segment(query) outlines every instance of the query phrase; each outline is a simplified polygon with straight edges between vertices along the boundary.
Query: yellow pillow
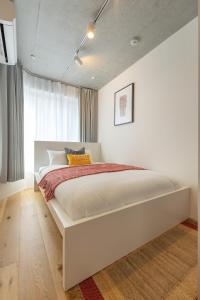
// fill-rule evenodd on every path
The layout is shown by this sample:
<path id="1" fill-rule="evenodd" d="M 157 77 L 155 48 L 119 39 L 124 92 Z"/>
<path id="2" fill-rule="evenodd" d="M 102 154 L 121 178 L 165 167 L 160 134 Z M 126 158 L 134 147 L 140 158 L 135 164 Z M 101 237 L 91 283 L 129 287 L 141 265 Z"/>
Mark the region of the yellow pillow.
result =
<path id="1" fill-rule="evenodd" d="M 70 166 L 84 165 L 91 164 L 91 159 L 89 154 L 83 154 L 79 155 L 67 154 L 67 158 Z"/>

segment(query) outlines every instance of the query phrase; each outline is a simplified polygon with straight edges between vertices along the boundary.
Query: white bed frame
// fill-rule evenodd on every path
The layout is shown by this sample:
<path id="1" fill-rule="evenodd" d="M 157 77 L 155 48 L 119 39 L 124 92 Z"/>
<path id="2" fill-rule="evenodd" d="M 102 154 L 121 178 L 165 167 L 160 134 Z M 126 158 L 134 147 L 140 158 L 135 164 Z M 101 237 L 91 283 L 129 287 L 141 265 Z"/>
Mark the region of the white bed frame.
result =
<path id="1" fill-rule="evenodd" d="M 63 237 L 63 288 L 67 290 L 99 271 L 124 256 L 188 218 L 190 209 L 190 190 L 187 186 L 176 191 L 140 202 L 93 217 L 81 219 L 80 221 L 72 221 L 59 204 L 55 198 L 48 202 L 48 206 L 57 225 Z M 61 150 L 66 146 L 77 149 L 83 146 L 90 150 L 95 161 L 101 161 L 101 152 L 99 143 L 80 143 L 58 142 L 51 142 L 35 141 L 35 172 L 37 172 L 40 166 L 48 165 L 47 149 L 57 150 Z M 36 184 L 34 189 L 38 189 Z"/>

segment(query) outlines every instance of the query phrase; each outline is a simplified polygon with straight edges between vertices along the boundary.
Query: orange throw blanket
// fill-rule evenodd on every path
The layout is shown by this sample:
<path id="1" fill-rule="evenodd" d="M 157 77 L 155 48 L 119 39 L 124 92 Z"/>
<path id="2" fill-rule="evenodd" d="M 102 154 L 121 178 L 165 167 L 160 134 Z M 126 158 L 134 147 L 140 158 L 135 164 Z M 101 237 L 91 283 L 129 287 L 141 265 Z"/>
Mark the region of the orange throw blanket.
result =
<path id="1" fill-rule="evenodd" d="M 42 179 L 39 184 L 39 188 L 40 187 L 45 190 L 44 191 L 46 201 L 48 201 L 54 197 L 54 192 L 57 186 L 65 181 L 73 179 L 84 176 L 92 175 L 102 173 L 112 172 L 116 172 L 128 170 L 144 170 L 143 168 L 132 166 L 117 164 L 107 163 L 103 163 L 105 164 L 94 164 L 81 166 L 67 167 L 61 168 L 48 172 Z"/>

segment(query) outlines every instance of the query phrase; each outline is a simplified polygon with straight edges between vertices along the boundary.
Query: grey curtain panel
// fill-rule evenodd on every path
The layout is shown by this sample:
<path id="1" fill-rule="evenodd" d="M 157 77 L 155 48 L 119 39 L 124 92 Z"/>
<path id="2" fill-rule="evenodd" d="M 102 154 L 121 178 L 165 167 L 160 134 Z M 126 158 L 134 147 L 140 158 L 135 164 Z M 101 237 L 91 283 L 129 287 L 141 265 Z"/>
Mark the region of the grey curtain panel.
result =
<path id="1" fill-rule="evenodd" d="M 0 182 L 10 182 L 19 180 L 24 178 L 24 139 L 23 135 L 24 127 L 24 118 L 23 111 L 24 113 L 23 89 L 22 68 L 19 63 L 14 66 L 9 66 L 0 64 Z"/>
<path id="2" fill-rule="evenodd" d="M 81 88 L 80 97 L 80 125 L 81 141 L 84 142 L 97 142 L 97 136 L 98 116 L 98 94 L 96 90 L 93 90 L 85 88 Z"/>

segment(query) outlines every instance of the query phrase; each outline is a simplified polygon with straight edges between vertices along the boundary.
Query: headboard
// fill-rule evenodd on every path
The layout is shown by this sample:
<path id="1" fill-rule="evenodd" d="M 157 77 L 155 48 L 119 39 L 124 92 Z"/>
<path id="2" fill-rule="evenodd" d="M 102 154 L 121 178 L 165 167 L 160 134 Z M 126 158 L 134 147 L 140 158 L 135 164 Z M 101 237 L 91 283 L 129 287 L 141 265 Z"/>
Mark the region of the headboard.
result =
<path id="1" fill-rule="evenodd" d="M 72 142 L 68 142 L 48 141 L 35 141 L 34 144 L 34 172 L 38 172 L 38 171 L 41 166 L 45 166 L 49 164 L 49 160 L 47 150 L 64 150 L 65 147 L 67 147 L 77 150 L 75 149 L 80 149 L 81 147 L 85 147 L 85 148 L 90 150 L 92 157 L 94 161 L 101 161 L 101 150 L 100 143 L 90 143 Z"/>

